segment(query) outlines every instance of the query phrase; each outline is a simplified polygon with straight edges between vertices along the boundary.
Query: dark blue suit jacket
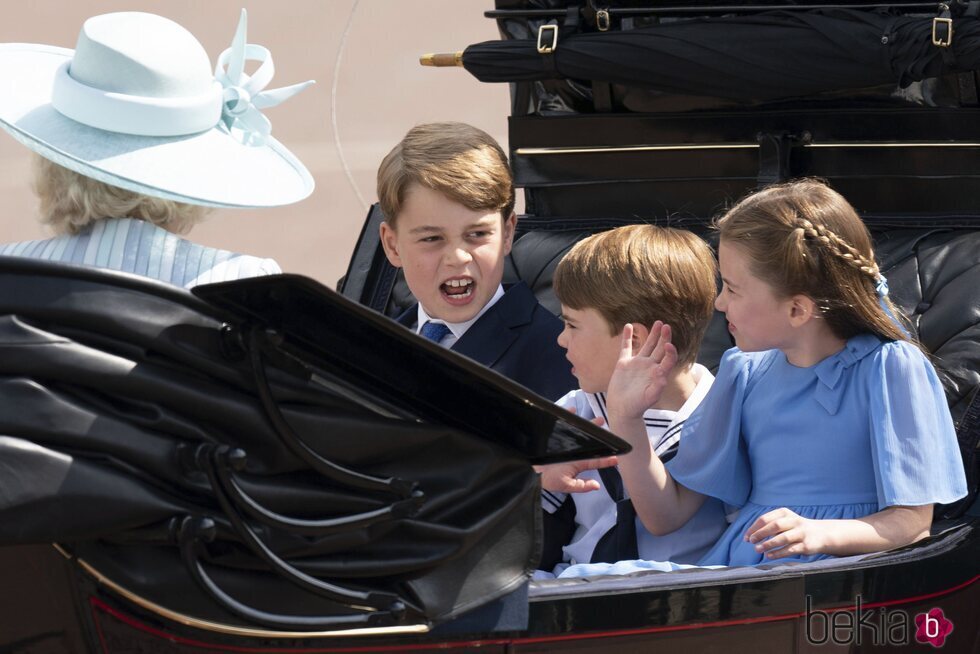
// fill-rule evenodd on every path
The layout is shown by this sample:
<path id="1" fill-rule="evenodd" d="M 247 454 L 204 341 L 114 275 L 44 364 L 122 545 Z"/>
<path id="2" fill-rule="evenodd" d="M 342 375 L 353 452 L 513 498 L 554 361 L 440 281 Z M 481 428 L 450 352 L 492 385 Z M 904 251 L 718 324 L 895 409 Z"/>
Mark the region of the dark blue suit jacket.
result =
<path id="1" fill-rule="evenodd" d="M 504 286 L 505 294 L 473 324 L 451 349 L 472 359 L 517 382 L 546 398 L 555 401 L 578 386 L 564 351 L 557 343 L 557 338 L 563 327 L 561 321 L 542 306 L 524 282 Z M 471 633 L 475 631 L 526 629 L 528 616 L 527 584 L 518 590 L 436 629 L 437 633 Z M 408 328 L 415 326 L 418 314 L 416 303 L 396 320 Z"/>
<path id="2" fill-rule="evenodd" d="M 554 401 L 578 386 L 563 348 L 558 345 L 556 340 L 563 327 L 561 321 L 538 303 L 534 295 L 523 282 L 505 286 L 505 294 L 472 325 L 451 349 L 472 359 L 523 385 L 544 397 Z M 417 305 L 413 305 L 396 320 L 408 328 L 415 326 L 417 318 Z"/>

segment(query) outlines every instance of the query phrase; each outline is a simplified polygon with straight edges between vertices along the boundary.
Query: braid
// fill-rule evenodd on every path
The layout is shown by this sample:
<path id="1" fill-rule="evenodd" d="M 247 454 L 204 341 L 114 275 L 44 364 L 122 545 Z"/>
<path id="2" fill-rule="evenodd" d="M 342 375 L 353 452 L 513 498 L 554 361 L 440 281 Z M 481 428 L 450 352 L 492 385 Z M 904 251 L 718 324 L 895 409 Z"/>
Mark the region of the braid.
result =
<path id="1" fill-rule="evenodd" d="M 888 298 L 885 281 L 875 261 L 871 236 L 855 210 L 843 197 L 819 180 L 804 179 L 765 188 L 743 199 L 718 220 L 721 241 L 741 245 L 750 257 L 751 273 L 771 286 L 777 296 L 784 298 L 802 294 L 814 301 L 827 325 L 836 336 L 846 339 L 867 331 L 887 340 L 912 340 L 901 324 L 900 313 Z"/>
<path id="2" fill-rule="evenodd" d="M 823 225 L 815 224 L 804 218 L 800 218 L 799 223 L 805 234 L 820 243 L 828 250 L 854 268 L 868 275 L 873 282 L 877 283 L 881 277 L 879 268 L 873 260 L 869 260 L 845 241 Z"/>

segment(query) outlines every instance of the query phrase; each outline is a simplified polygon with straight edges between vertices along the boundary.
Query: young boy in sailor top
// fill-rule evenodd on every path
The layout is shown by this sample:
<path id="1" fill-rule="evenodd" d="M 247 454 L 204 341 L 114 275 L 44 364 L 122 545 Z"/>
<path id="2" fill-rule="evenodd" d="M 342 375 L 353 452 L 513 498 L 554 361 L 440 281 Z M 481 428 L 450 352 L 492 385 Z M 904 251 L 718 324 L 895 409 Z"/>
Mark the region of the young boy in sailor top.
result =
<path id="1" fill-rule="evenodd" d="M 716 285 L 716 265 L 709 247 L 698 237 L 688 231 L 645 225 L 632 225 L 597 234 L 576 244 L 560 263 L 554 275 L 554 289 L 561 304 L 565 328 L 558 337 L 581 388 L 562 397 L 557 404 L 604 425 L 606 391 L 621 351 L 621 334 L 625 324 L 632 323 L 634 348 L 639 348 L 656 319 L 672 324 L 679 362 L 660 400 L 644 413 L 650 448 L 664 462 L 676 453 L 684 422 L 707 393 L 714 378 L 708 370 L 694 361 L 712 314 Z M 709 499 L 684 527 L 664 536 L 652 536 L 636 516 L 613 458 L 541 466 L 546 549 L 536 578 L 549 578 L 573 564 L 639 559 L 694 563 L 713 545 L 727 526 L 722 503 Z"/>

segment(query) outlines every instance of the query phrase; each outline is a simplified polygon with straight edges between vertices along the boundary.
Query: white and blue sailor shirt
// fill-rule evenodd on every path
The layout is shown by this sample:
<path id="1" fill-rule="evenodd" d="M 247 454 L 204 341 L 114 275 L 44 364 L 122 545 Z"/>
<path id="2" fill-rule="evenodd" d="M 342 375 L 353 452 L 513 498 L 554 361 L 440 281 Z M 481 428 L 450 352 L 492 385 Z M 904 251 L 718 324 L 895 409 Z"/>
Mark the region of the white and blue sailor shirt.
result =
<path id="1" fill-rule="evenodd" d="M 551 571 L 536 571 L 535 578 L 552 578 L 571 565 L 591 562 L 597 544 L 617 523 L 617 503 L 598 472 L 591 469 L 580 474 L 579 479 L 595 479 L 602 487 L 595 491 L 567 494 L 542 490 L 542 508 L 549 513 L 555 513 L 564 502 L 571 501 L 575 504 L 575 529 L 570 541 L 562 548 L 564 560 Z M 695 563 L 712 547 L 727 527 L 724 505 L 718 500 L 708 497 L 697 513 L 683 526 L 670 534 L 655 536 L 646 530 L 639 518 L 635 518 L 638 558 L 683 563 Z M 695 364 L 693 370 L 697 383 L 693 393 L 678 411 L 651 409 L 645 412 L 644 420 L 654 452 L 663 460 L 676 453 L 684 423 L 706 395 L 713 381 L 712 373 L 699 364 Z M 576 414 L 588 420 L 600 416 L 607 420 L 605 393 L 593 394 L 578 389 L 565 395 L 556 403 L 564 408 L 574 407 Z"/>

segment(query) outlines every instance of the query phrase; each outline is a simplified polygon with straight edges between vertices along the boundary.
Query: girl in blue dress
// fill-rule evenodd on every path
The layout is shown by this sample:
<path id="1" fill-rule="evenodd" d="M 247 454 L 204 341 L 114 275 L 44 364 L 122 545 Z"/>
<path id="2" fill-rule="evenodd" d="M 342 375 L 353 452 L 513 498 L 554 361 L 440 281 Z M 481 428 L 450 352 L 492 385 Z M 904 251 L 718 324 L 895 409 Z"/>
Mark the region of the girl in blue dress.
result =
<path id="1" fill-rule="evenodd" d="M 607 408 L 611 430 L 634 444 L 634 451 L 618 460 L 639 517 L 652 534 L 666 534 L 684 525 L 709 495 L 741 509 L 737 518 L 700 563 L 704 565 L 752 565 L 774 560 L 805 561 L 884 550 L 908 544 L 929 535 L 933 503 L 949 503 L 966 495 L 965 475 L 943 389 L 930 362 L 897 321 L 865 227 L 848 201 L 819 181 L 804 180 L 768 188 L 744 199 L 719 220 L 719 259 L 723 286 L 715 305 L 725 315 L 737 346 L 724 354 L 713 389 L 688 421 L 678 455 L 665 466 L 646 448 L 643 409 L 654 404 L 677 358 L 667 325 L 655 324 L 645 345 L 634 357 L 630 349 L 631 329 L 625 326 L 621 357 L 609 388 Z"/>

